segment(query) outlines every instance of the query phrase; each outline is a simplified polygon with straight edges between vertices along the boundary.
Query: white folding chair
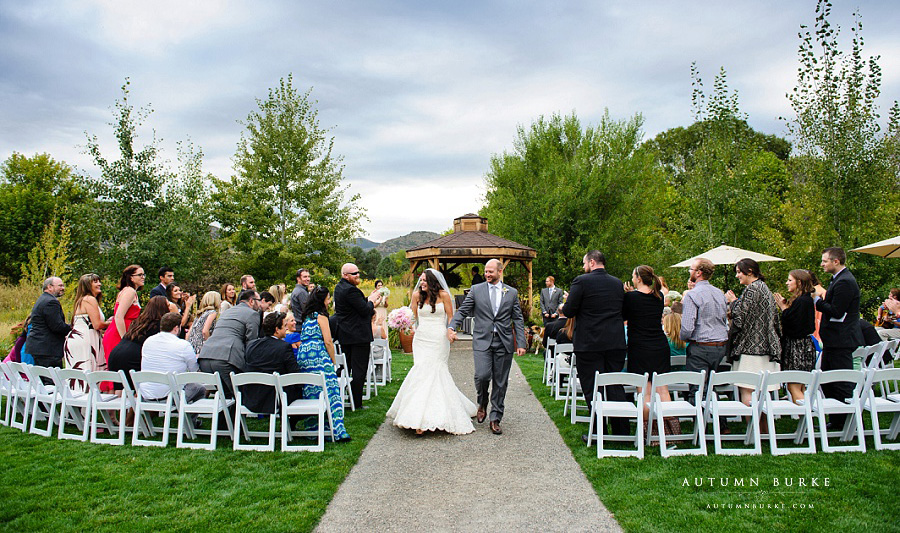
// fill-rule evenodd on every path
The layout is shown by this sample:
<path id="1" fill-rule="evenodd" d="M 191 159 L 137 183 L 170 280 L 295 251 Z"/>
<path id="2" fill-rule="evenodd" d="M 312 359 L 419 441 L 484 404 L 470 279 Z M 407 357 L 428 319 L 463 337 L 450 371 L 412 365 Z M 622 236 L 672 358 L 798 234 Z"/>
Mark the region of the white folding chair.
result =
<path id="1" fill-rule="evenodd" d="M 323 373 L 293 373 L 278 376 L 277 385 L 278 394 L 281 402 L 281 451 L 324 451 L 325 423 L 325 415 L 328 414 L 328 431 L 331 435 L 332 442 L 334 443 L 333 420 L 327 395 L 325 377 Z M 306 445 L 291 445 L 287 443 L 295 436 L 311 436 L 312 431 L 292 430 L 289 420 L 290 415 L 318 416 L 318 422 L 315 434 L 317 440 L 316 444 Z M 321 388 L 317 397 L 310 399 L 299 398 L 289 402 L 285 389 L 291 386 L 316 386 Z"/>
<path id="2" fill-rule="evenodd" d="M 690 372 L 686 371 L 658 374 L 654 372 L 650 391 L 651 397 L 649 409 L 649 425 L 656 424 L 660 449 L 662 457 L 682 455 L 706 455 L 705 425 L 701 399 L 704 388 L 706 374 L 705 370 L 700 372 Z M 678 384 L 688 386 L 697 386 L 694 404 L 685 400 L 674 399 L 664 402 L 656 391 L 658 387 L 669 387 Z M 677 435 L 665 436 L 664 420 L 668 417 L 689 417 L 693 419 L 694 425 L 693 435 Z M 695 448 L 677 449 L 669 449 L 666 444 L 666 440 L 691 440 L 699 446 Z M 652 442 L 654 431 L 650 430 L 646 436 L 648 445 Z"/>
<path id="3" fill-rule="evenodd" d="M 9 362 L 7 365 L 11 372 L 12 395 L 11 399 L 12 407 L 11 417 L 9 426 L 25 432 L 28 430 L 28 421 L 30 412 L 32 396 L 32 389 L 25 370 L 26 364 L 15 362 Z M 22 415 L 19 421 L 18 414 Z"/>
<path id="4" fill-rule="evenodd" d="M 126 418 L 128 410 L 134 408 L 134 396 L 123 370 L 115 371 L 94 371 L 86 374 L 90 387 L 90 441 L 96 443 L 103 443 L 122 446 L 125 442 Z M 121 395 L 101 392 L 100 383 L 106 381 L 122 385 Z M 100 425 L 98 421 L 98 412 L 103 418 L 103 426 L 110 434 L 118 433 L 117 438 L 103 438 L 99 437 L 98 429 Z M 118 414 L 118 420 L 114 420 L 110 415 L 111 411 Z"/>
<path id="5" fill-rule="evenodd" d="M 799 405 L 788 399 L 783 399 L 778 396 L 778 391 L 788 383 L 798 383 L 806 386 L 806 390 L 815 390 L 815 373 L 801 371 L 781 371 L 777 372 L 764 373 L 763 383 L 761 389 L 763 397 L 760 406 L 761 413 L 767 416 L 768 436 L 771 455 L 784 455 L 794 453 L 815 453 L 816 449 L 813 431 L 813 420 L 809 401 L 805 401 Z M 782 434 L 777 433 L 775 422 L 776 417 L 787 416 L 791 417 L 795 415 L 802 418 L 798 423 L 797 429 L 794 433 Z M 792 438 L 796 444 L 801 444 L 805 438 L 808 443 L 806 447 L 779 447 L 777 441 L 779 439 Z M 777 390 L 769 391 L 769 389 L 777 387 Z"/>
<path id="6" fill-rule="evenodd" d="M 890 440 L 895 440 L 900 432 L 900 401 L 895 401 L 875 394 L 875 386 L 884 387 L 886 382 L 894 380 L 900 380 L 900 368 L 889 368 L 869 371 L 864 399 L 863 408 L 871 413 L 872 433 L 876 450 L 895 450 L 900 449 L 900 442 L 892 443 L 884 443 L 881 438 L 885 436 Z M 888 429 L 884 430 L 880 428 L 879 415 L 893 413 L 893 417 Z"/>
<path id="7" fill-rule="evenodd" d="M 91 410 L 91 386 L 84 371 L 76 369 L 56 369 L 56 387 L 60 394 L 60 415 L 57 435 L 59 439 L 69 439 L 87 441 L 89 437 Z M 72 434 L 64 432 L 67 423 L 74 424 L 80 434 Z M 76 383 L 82 384 L 76 388 Z"/>
<path id="8" fill-rule="evenodd" d="M 704 426 L 711 422 L 713 426 L 713 436 L 715 453 L 719 455 L 761 455 L 761 439 L 759 429 L 759 399 L 761 383 L 763 376 L 754 372 L 738 371 L 718 372 L 712 371 L 707 382 L 707 392 L 704 410 L 705 418 Z M 722 435 L 720 417 L 750 417 L 746 432 L 742 435 Z M 746 405 L 736 397 L 730 398 L 726 395 L 720 395 L 716 388 L 735 386 L 739 383 L 746 387 L 749 382 L 755 384 L 752 390 L 750 406 Z M 742 440 L 746 446 L 753 441 L 753 448 L 724 448 L 721 440 Z"/>
<path id="9" fill-rule="evenodd" d="M 813 394 L 808 394 L 812 414 L 816 415 L 819 421 L 819 431 L 822 450 L 827 453 L 838 451 L 866 451 L 862 414 L 862 395 L 866 380 L 866 372 L 846 369 L 825 371 L 816 371 L 817 375 L 815 380 L 816 388 Z M 846 382 L 853 383 L 854 387 L 851 397 L 844 399 L 826 398 L 821 389 L 822 385 L 837 382 Z M 839 414 L 849 415 L 841 431 L 829 433 L 826 427 L 826 415 Z M 852 440 L 854 431 L 859 439 L 856 445 L 838 446 L 829 445 L 829 437 L 840 436 L 842 441 L 846 442 Z"/>
<path id="10" fill-rule="evenodd" d="M 352 411 L 355 411 L 355 404 L 352 393 L 349 367 L 346 361 L 346 357 L 344 353 L 338 351 L 336 344 L 335 355 L 335 369 L 338 374 L 338 385 L 341 392 L 342 401 L 345 407 L 348 403 Z"/>
<path id="11" fill-rule="evenodd" d="M 132 437 L 132 445 L 167 447 L 172 425 L 171 421 L 173 412 L 175 412 L 179 396 L 177 387 L 172 373 L 166 373 L 147 371 L 136 371 L 132 369 L 130 373 L 134 387 L 135 398 L 134 417 L 134 429 Z M 167 387 L 167 393 L 162 397 L 152 399 L 142 392 L 141 384 L 152 384 L 163 385 Z M 157 432 L 150 413 L 158 413 L 164 418 L 161 440 L 140 437 L 140 433 L 144 433 L 148 437 L 156 436 Z"/>
<path id="12" fill-rule="evenodd" d="M 542 381 L 549 387 L 551 384 L 553 373 L 553 368 L 556 340 L 553 338 L 547 338 L 547 345 L 544 351 L 544 365 L 542 377 Z"/>
<path id="13" fill-rule="evenodd" d="M 2 417 L 0 417 L 0 424 L 7 426 L 9 426 L 12 403 L 12 394 L 13 390 L 12 381 L 10 377 L 11 373 L 6 363 L 0 362 L 0 401 L 5 400 L 4 405 L 4 411 Z"/>
<path id="14" fill-rule="evenodd" d="M 378 385 L 375 372 L 374 353 L 370 342 L 370 350 L 368 356 L 368 360 L 365 384 L 364 382 L 365 390 L 362 400 L 369 400 L 372 396 L 372 389 L 374 389 L 374 395 L 377 396 L 379 391 L 377 391 Z"/>
<path id="15" fill-rule="evenodd" d="M 590 446 L 595 436 L 595 426 L 598 450 L 597 457 L 614 456 L 633 456 L 640 459 L 644 458 L 643 409 L 645 401 L 644 390 L 649 379 L 647 374 L 639 375 L 625 372 L 603 373 L 596 372 L 592 399 L 591 416 L 588 433 L 587 445 Z M 636 431 L 634 436 L 624 435 L 605 435 L 605 417 L 620 417 L 636 419 Z M 641 393 L 635 393 L 635 402 L 605 400 L 602 395 L 603 387 L 619 385 L 643 388 Z M 631 442 L 635 443 L 635 450 L 626 450 L 606 449 L 603 444 L 608 441 Z"/>
<path id="16" fill-rule="evenodd" d="M 278 418 L 278 406 L 279 402 L 277 393 L 278 373 L 269 374 L 256 372 L 249 372 L 238 374 L 231 372 L 231 376 L 235 397 L 235 417 L 233 429 L 233 450 L 263 451 L 274 451 L 276 436 L 276 422 Z M 269 386 L 275 388 L 276 392 L 274 399 L 275 403 L 275 412 L 271 414 L 262 412 L 262 416 L 267 416 L 269 420 L 269 428 L 267 432 L 255 431 L 250 431 L 246 423 L 245 416 L 257 417 L 261 414 L 252 411 L 243 405 L 241 387 L 249 384 Z M 240 437 L 241 432 L 248 441 L 254 437 L 268 437 L 267 443 L 263 445 L 242 444 Z"/>
<path id="17" fill-rule="evenodd" d="M 182 393 L 179 397 L 176 448 L 215 450 L 217 441 L 220 431 L 218 427 L 220 414 L 222 414 L 227 426 L 223 434 L 229 438 L 233 437 L 233 424 L 229 409 L 235 404 L 235 399 L 226 399 L 219 373 L 187 372 L 174 375 L 175 383 L 179 391 L 191 383 L 204 386 L 207 390 L 207 396 L 188 404 L 186 396 Z M 211 430 L 192 428 L 189 415 L 208 416 L 211 420 Z M 198 435 L 204 436 L 208 435 L 210 439 L 208 443 L 185 442 L 184 438 L 186 434 L 190 440 Z"/>
<path id="18" fill-rule="evenodd" d="M 563 390 L 563 380 L 565 377 L 565 387 L 568 387 L 571 380 L 571 362 L 566 362 L 566 356 L 572 356 L 574 351 L 573 343 L 561 343 L 556 345 L 554 354 L 555 360 L 553 364 L 554 368 L 553 373 L 553 381 L 551 387 L 551 392 L 556 400 L 564 400 L 567 392 Z"/>
<path id="19" fill-rule="evenodd" d="M 576 355 L 571 355 L 571 370 L 569 378 L 569 385 L 566 391 L 566 397 L 564 407 L 564 417 L 567 413 L 569 408 L 571 408 L 570 420 L 573 425 L 579 422 L 590 422 L 590 407 L 586 402 L 578 377 Z M 580 415 L 576 412 L 580 409 L 588 411 L 588 415 Z M 579 404 L 581 400 L 585 403 L 583 405 Z"/>
<path id="20" fill-rule="evenodd" d="M 900 348 L 900 339 L 895 339 L 890 341 L 885 341 L 881 343 L 883 349 L 873 355 L 868 364 L 866 369 L 873 370 L 894 368 L 894 362 L 898 357 L 898 348 Z M 879 388 L 881 397 L 900 401 L 900 384 L 896 381 L 885 381 L 881 383 Z"/>
<path id="21" fill-rule="evenodd" d="M 31 387 L 32 405 L 30 420 L 30 433 L 48 437 L 52 435 L 57 416 L 57 409 L 60 397 L 55 385 L 56 379 L 54 375 L 54 369 L 36 365 L 32 366 L 23 365 Z M 46 422 L 45 428 L 41 429 L 37 427 L 37 422 Z M 44 384 L 45 379 L 54 384 Z"/>
<path id="22" fill-rule="evenodd" d="M 380 379 L 376 379 L 376 385 L 381 386 L 385 386 L 392 380 L 391 371 L 392 356 L 387 339 L 375 339 L 371 344 L 372 359 L 376 376 L 379 376 L 378 370 L 380 369 Z"/>

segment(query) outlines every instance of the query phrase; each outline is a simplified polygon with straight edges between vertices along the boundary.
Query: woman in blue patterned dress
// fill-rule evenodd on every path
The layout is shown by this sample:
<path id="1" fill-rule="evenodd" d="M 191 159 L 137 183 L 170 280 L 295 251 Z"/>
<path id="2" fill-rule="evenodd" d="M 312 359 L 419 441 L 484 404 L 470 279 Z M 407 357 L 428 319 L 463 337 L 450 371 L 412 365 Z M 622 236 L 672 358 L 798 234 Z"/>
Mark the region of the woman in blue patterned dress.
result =
<path id="1" fill-rule="evenodd" d="M 320 286 L 314 289 L 303 307 L 299 322 L 301 323 L 300 347 L 297 353 L 297 360 L 302 372 L 324 372 L 326 381 L 326 387 L 332 413 L 335 440 L 347 441 L 351 438 L 345 430 L 343 404 L 335 370 L 335 352 L 329 325 L 327 308 L 331 300 L 328 288 Z M 305 386 L 304 398 L 312 398 L 319 393 L 319 387 Z"/>

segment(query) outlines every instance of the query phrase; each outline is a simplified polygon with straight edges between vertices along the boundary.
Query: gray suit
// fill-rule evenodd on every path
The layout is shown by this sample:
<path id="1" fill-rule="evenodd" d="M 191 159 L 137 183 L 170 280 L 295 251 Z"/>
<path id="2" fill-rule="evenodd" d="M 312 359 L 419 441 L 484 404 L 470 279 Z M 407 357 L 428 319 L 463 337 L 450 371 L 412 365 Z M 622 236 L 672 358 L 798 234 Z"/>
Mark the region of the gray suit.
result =
<path id="1" fill-rule="evenodd" d="M 448 326 L 454 329 L 458 328 L 466 317 L 474 317 L 473 340 L 473 352 L 475 368 L 475 382 L 478 405 L 486 408 L 489 397 L 491 403 L 490 420 L 499 422 L 502 418 L 504 410 L 504 401 L 508 383 L 508 376 L 516 346 L 525 348 L 524 320 L 519 303 L 516 289 L 501 283 L 498 312 L 494 313 L 492 305 L 489 284 L 485 282 L 472 287 Z M 488 392 L 490 383 L 494 384 L 488 397 Z M 515 341 L 512 335 L 515 329 Z"/>
<path id="2" fill-rule="evenodd" d="M 558 314 L 558 310 L 559 306 L 562 302 L 563 291 L 557 287 L 555 287 L 552 296 L 551 296 L 549 287 L 542 289 L 540 293 L 540 309 L 545 325 L 550 321 L 556 318 L 544 316 L 544 315 L 549 314 L 549 315 Z"/>
<path id="3" fill-rule="evenodd" d="M 209 339 L 204 343 L 198 356 L 198 363 L 202 371 L 211 373 L 219 371 L 227 394 L 230 398 L 231 390 L 231 384 L 228 378 L 229 372 L 233 371 L 237 373 L 244 371 L 246 343 L 259 337 L 260 317 L 259 312 L 251 308 L 245 301 L 228 309 L 221 314 Z"/>

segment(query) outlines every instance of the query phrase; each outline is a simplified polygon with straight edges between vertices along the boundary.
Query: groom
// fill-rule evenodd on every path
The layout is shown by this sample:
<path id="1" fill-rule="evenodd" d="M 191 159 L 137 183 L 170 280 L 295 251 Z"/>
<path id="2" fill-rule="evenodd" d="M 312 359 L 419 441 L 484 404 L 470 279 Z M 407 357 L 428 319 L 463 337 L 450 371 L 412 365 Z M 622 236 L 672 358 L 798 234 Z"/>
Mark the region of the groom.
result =
<path id="1" fill-rule="evenodd" d="M 473 348 L 478 409 L 476 421 L 481 424 L 486 418 L 489 384 L 494 384 L 490 393 L 491 408 L 490 427 L 494 434 L 502 434 L 500 423 L 504 410 L 504 402 L 514 350 L 518 356 L 525 353 L 524 322 L 516 290 L 500 281 L 502 273 L 502 263 L 495 258 L 486 263 L 484 271 L 485 282 L 473 286 L 448 326 L 448 337 L 451 342 L 456 340 L 456 329 L 466 317 L 474 316 Z"/>

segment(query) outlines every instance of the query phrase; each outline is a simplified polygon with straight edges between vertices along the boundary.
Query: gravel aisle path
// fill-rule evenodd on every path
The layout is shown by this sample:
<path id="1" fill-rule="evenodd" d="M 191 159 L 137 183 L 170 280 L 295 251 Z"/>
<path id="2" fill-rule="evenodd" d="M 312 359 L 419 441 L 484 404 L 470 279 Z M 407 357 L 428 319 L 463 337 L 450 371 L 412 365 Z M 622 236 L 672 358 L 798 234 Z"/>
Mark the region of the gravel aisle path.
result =
<path id="1" fill-rule="evenodd" d="M 468 435 L 427 434 L 418 438 L 412 431 L 395 428 L 387 419 L 372 439 L 331 503 L 316 531 L 325 532 L 380 531 L 593 531 L 621 531 L 616 521 L 600 501 L 559 435 L 555 426 L 531 391 L 518 366 L 514 364 L 511 371 L 502 436 L 493 435 L 486 424 L 475 424 L 477 431 Z M 450 358 L 450 368 L 457 386 L 474 401 L 472 342 L 459 341 L 454 343 Z"/>

